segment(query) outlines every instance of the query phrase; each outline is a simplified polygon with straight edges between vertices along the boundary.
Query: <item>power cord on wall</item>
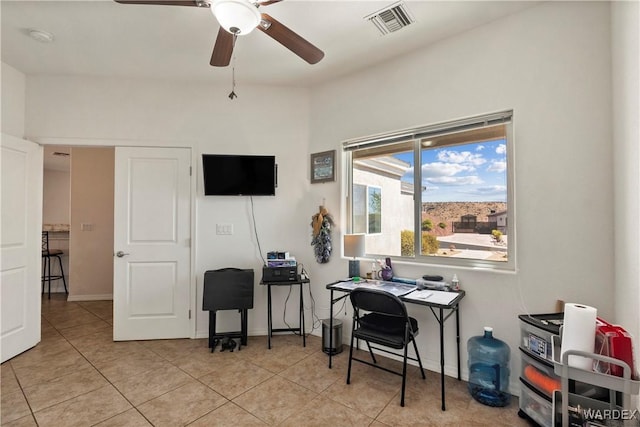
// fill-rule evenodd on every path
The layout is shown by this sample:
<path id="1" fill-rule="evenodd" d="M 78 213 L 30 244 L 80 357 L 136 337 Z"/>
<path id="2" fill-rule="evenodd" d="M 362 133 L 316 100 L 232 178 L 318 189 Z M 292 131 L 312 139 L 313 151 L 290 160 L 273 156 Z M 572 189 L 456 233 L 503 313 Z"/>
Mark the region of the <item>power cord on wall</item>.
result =
<path id="1" fill-rule="evenodd" d="M 258 247 L 259 252 L 263 265 L 266 266 L 267 264 L 264 258 L 260 243 L 256 225 L 254 209 L 253 197 L 251 195 L 250 197 L 251 207 L 251 211 L 252 219 L 253 223 L 254 233 Z"/>
<path id="2" fill-rule="evenodd" d="M 292 327 L 286 320 L 286 316 L 287 304 L 292 291 L 293 285 L 289 285 L 289 289 L 284 303 L 283 318 L 283 323 L 288 327 L 286 328 L 292 329 Z M 299 334 L 294 331 L 294 334 L 299 335 L 301 334 Z"/>
<path id="3" fill-rule="evenodd" d="M 321 326 L 321 321 L 317 315 L 316 310 L 316 303 L 312 291 L 310 283 L 309 286 L 309 292 L 311 304 L 310 308 L 312 317 L 312 328 L 310 332 L 311 333 L 316 329 L 320 330 Z M 304 269 L 304 264 L 301 263 L 301 274 L 305 277 L 309 279 L 309 275 L 305 268 Z"/>
<path id="4" fill-rule="evenodd" d="M 321 321 L 317 315 L 316 310 L 316 304 L 310 285 L 309 287 L 309 291 L 311 303 L 312 329 L 305 335 L 308 336 L 315 330 L 321 328 Z M 251 209 L 251 213 L 254 232 L 259 252 L 263 265 L 268 265 L 263 255 L 257 229 L 255 217 L 253 197 L 250 195 Z M 286 320 L 286 314 L 287 304 L 292 291 L 292 286 L 291 284 L 284 304 L 283 317 L 283 322 L 289 329 L 293 329 Z M 301 262 L 300 264 L 301 272 L 301 276 L 309 279 L 309 275 Z M 301 293 L 303 290 L 302 283 L 301 286 Z M 306 307 L 302 307 L 303 311 Z M 293 332 L 297 335 L 301 334 Z"/>
<path id="5" fill-rule="evenodd" d="M 310 332 L 310 333 L 317 329 L 320 330 L 321 326 L 321 321 L 317 315 L 316 312 L 316 303 L 311 290 L 311 288 L 309 285 L 309 291 L 311 303 L 312 324 L 312 328 Z"/>
<path id="6" fill-rule="evenodd" d="M 309 336 L 313 331 L 317 329 L 319 330 L 321 326 L 321 321 L 317 315 L 315 308 L 316 303 L 312 293 L 311 286 L 309 286 L 309 291 L 311 303 L 311 313 L 313 321 L 312 322 L 312 329 L 304 336 Z M 283 322 L 289 329 L 293 329 L 291 325 L 286 321 L 286 316 L 287 304 L 292 292 L 293 285 L 290 285 L 288 293 L 284 303 L 283 318 Z M 301 274 L 309 278 L 309 276 L 302 263 L 300 265 L 301 270 Z M 294 335 L 301 335 L 301 333 L 297 333 L 294 331 Z M 303 286 L 301 283 L 301 293 L 303 290 Z M 308 307 L 302 307 L 303 310 Z"/>

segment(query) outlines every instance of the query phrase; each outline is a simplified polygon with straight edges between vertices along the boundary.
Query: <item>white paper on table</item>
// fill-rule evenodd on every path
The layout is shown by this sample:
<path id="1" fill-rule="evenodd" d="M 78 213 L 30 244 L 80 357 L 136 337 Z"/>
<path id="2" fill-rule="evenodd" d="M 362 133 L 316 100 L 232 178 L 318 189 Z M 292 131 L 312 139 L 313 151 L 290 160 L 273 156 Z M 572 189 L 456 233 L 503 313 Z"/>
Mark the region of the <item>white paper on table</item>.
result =
<path id="1" fill-rule="evenodd" d="M 345 281 L 336 283 L 332 285 L 333 288 L 338 289 L 345 290 L 349 291 L 355 289 L 356 285 L 355 286 L 354 282 L 349 280 L 350 281 Z"/>
<path id="2" fill-rule="evenodd" d="M 449 305 L 459 294 L 455 292 L 451 292 L 432 290 L 424 289 L 426 290 L 416 290 L 409 294 L 404 296 L 404 298 L 411 299 L 418 301 L 423 301 L 435 304 L 442 305 Z"/>
<path id="3" fill-rule="evenodd" d="M 334 288 L 349 291 L 358 288 L 363 288 L 383 290 L 397 296 L 401 296 L 407 294 L 416 289 L 416 285 L 410 285 L 402 283 L 389 282 L 376 280 L 361 280 L 357 282 L 351 281 L 340 282 L 333 285 Z"/>

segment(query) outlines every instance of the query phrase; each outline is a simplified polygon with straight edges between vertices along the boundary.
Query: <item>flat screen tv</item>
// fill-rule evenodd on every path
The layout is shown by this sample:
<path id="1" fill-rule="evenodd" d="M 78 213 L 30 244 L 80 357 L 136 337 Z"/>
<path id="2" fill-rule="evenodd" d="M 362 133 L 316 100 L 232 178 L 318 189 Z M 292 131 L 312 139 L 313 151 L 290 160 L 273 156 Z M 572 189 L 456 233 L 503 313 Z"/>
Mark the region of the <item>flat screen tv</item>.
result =
<path id="1" fill-rule="evenodd" d="M 277 166 L 275 162 L 275 156 L 263 155 L 231 155 L 203 154 L 204 194 L 208 196 L 270 196 L 275 195 L 275 189 L 277 185 Z"/>

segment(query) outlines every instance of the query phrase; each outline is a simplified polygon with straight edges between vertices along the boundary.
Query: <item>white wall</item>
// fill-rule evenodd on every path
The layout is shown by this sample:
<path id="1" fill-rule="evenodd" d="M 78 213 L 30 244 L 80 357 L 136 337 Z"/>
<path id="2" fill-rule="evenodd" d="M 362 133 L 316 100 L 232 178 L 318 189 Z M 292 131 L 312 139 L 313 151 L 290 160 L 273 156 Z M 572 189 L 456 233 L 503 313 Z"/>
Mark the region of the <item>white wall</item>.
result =
<path id="1" fill-rule="evenodd" d="M 236 91 L 240 97 L 232 101 L 227 98 L 228 87 L 160 81 L 75 77 L 29 76 L 27 84 L 27 106 L 26 133 L 38 141 L 68 145 L 121 145 L 184 146 L 193 147 L 197 190 L 195 207 L 196 231 L 195 256 L 197 287 L 194 303 L 198 311 L 202 303 L 202 278 L 206 270 L 225 267 L 254 268 L 256 275 L 254 308 L 249 315 L 249 334 L 266 334 L 266 289 L 258 285 L 262 263 L 260 256 L 270 250 L 288 250 L 306 265 L 313 261 L 313 253 L 310 244 L 311 216 L 317 212 L 318 201 L 306 202 L 305 195 L 309 187 L 308 170 L 308 92 L 304 89 L 239 86 Z M 261 251 L 254 236 L 251 204 L 248 197 L 204 197 L 202 190 L 201 153 L 274 154 L 279 167 L 279 183 L 275 197 L 254 197 L 255 219 Z M 235 312 L 224 312 L 219 315 L 219 330 L 239 330 L 239 318 Z M 200 310 L 197 314 L 197 334 L 202 337 L 208 334 L 208 316 Z M 230 236 L 215 235 L 216 223 L 233 223 L 234 234 Z M 274 293 L 274 313 L 282 313 L 285 294 L 278 288 Z M 290 301 L 287 321 L 297 321 L 296 308 Z"/>
<path id="2" fill-rule="evenodd" d="M 467 295 L 461 306 L 461 325 L 464 373 L 466 369 L 466 342 L 469 337 L 481 334 L 483 325 L 493 326 L 495 336 L 506 341 L 512 350 L 512 391 L 516 391 L 519 368 L 519 314 L 553 312 L 557 299 L 595 306 L 604 318 L 614 318 L 613 218 L 611 120 L 610 17 L 607 3 L 563 2 L 544 4 L 445 40 L 423 50 L 357 74 L 314 88 L 311 101 L 311 149 L 315 151 L 336 147 L 345 139 L 506 109 L 514 109 L 517 251 L 517 272 L 513 274 L 395 263 L 395 271 L 402 277 L 417 277 L 426 273 L 440 274 L 449 279 L 456 272 Z M 420 350 L 430 368 L 436 367 L 439 360 L 436 323 L 428 311 L 411 308 L 412 313 L 421 321 Z M 446 326 L 447 373 L 454 375 L 455 322 L 449 321 Z M 310 273 L 318 283 L 326 283 L 337 278 L 334 268 L 313 268 Z M 339 187 L 335 185 L 328 206 L 337 208 L 341 203 Z"/>
<path id="3" fill-rule="evenodd" d="M 72 147 L 71 152 L 70 183 L 70 205 L 69 274 L 71 278 L 68 301 L 99 300 L 113 299 L 114 259 L 114 162 L 115 152 L 114 148 L 82 147 Z M 83 229 L 82 224 L 90 224 L 89 229 Z"/>
<path id="4" fill-rule="evenodd" d="M 25 95 L 26 79 L 24 74 L 2 61 L 0 70 L 1 78 L 1 126 L 2 132 L 22 139 L 24 135 L 25 107 Z"/>
<path id="5" fill-rule="evenodd" d="M 640 128 L 639 121 L 640 115 L 639 88 L 640 64 L 640 36 L 638 23 L 640 22 L 640 2 L 616 2 L 612 3 L 613 110 L 613 134 L 615 166 L 614 176 L 615 218 L 615 271 L 616 293 L 615 303 L 616 313 L 615 321 L 623 325 L 636 339 L 636 359 L 640 351 L 640 310 L 640 229 L 637 224 L 640 217 Z"/>

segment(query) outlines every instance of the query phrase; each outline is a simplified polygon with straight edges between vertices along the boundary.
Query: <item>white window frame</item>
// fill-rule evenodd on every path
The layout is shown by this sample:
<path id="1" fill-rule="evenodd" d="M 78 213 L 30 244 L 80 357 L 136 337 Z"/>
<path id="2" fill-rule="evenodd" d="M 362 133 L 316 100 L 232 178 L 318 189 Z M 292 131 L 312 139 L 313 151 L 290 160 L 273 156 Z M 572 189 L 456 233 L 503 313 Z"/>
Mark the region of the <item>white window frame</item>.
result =
<path id="1" fill-rule="evenodd" d="M 501 271 L 516 271 L 516 242 L 515 177 L 514 173 L 515 165 L 515 153 L 513 133 L 513 110 L 507 110 L 499 112 L 441 123 L 429 125 L 355 139 L 343 141 L 344 159 L 346 167 L 345 181 L 346 189 L 347 232 L 351 232 L 353 219 L 351 201 L 353 197 L 352 191 L 353 187 L 353 152 L 362 149 L 377 147 L 412 141 L 414 142 L 415 165 L 421 165 L 421 142 L 430 137 L 498 125 L 504 125 L 506 130 L 507 160 L 507 218 L 506 223 L 509 242 L 507 248 L 508 261 L 491 261 L 466 258 L 459 258 L 422 255 L 420 251 L 421 239 L 416 237 L 415 242 L 415 257 L 391 257 L 397 262 L 403 262 L 485 269 Z M 414 198 L 414 231 L 416 236 L 420 236 L 422 199 L 422 191 L 416 191 Z M 414 188 L 420 189 L 422 180 L 420 168 L 416 167 L 414 174 Z M 366 253 L 368 257 L 376 258 L 390 256 L 387 254 Z"/>

